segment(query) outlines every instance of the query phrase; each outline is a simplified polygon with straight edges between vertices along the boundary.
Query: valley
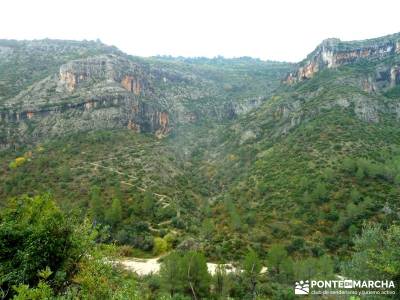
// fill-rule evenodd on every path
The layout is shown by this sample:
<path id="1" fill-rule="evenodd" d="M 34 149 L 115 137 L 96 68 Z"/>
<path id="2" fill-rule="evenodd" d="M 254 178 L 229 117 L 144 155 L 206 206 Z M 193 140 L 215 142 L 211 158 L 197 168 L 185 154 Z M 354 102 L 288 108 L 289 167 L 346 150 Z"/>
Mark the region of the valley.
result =
<path id="1" fill-rule="evenodd" d="M 10 237 L 10 232 L 26 230 L 12 221 L 15 215 L 26 221 L 37 217 L 44 234 L 51 231 L 46 224 L 47 218 L 56 224 L 65 218 L 75 222 L 68 232 L 82 231 L 80 244 L 94 251 L 84 260 L 80 268 L 63 271 L 71 282 L 65 285 L 52 272 L 54 290 L 69 294 L 68 284 L 83 292 L 85 288 L 99 291 L 97 299 L 109 299 L 109 290 L 124 292 L 135 290 L 135 296 L 120 296 L 132 299 L 206 299 L 252 299 L 257 285 L 261 299 L 293 299 L 292 282 L 305 276 L 331 278 L 338 274 L 349 276 L 364 274 L 379 278 L 383 275 L 399 283 L 398 222 L 400 215 L 400 33 L 368 40 L 348 42 L 332 39 L 325 40 L 305 59 L 297 64 L 260 60 L 247 57 L 235 58 L 134 57 L 98 41 L 35 40 L 29 41 L 0 40 L 0 205 L 4 215 L 0 219 L 5 225 L 0 228 L 0 246 L 23 245 L 23 234 Z M 122 260 L 124 267 L 141 269 L 136 275 L 101 265 L 104 256 Z M 0 275 L 22 266 L 21 262 L 9 264 L 11 252 L 0 250 Z M 384 244 L 384 250 L 392 265 L 386 269 L 375 251 Z M 244 272 L 230 272 L 211 263 L 234 264 Z M 199 286 L 174 274 L 189 274 L 192 269 Z M 104 291 L 95 289 L 93 274 L 104 279 Z M 27 283 L 35 285 L 44 280 L 36 278 L 36 270 Z M 19 280 L 4 279 L 3 287 L 10 287 Z M 133 282 L 142 288 L 118 289 Z M 227 282 L 225 288 L 217 289 L 220 280 Z M 364 267 L 361 262 L 368 258 L 372 263 Z M 43 207 L 48 216 L 38 217 Z M 152 276 L 149 271 L 160 270 L 160 274 Z M 190 298 L 173 298 L 175 293 Z M 164 256 L 165 260 L 157 262 L 155 257 Z"/>

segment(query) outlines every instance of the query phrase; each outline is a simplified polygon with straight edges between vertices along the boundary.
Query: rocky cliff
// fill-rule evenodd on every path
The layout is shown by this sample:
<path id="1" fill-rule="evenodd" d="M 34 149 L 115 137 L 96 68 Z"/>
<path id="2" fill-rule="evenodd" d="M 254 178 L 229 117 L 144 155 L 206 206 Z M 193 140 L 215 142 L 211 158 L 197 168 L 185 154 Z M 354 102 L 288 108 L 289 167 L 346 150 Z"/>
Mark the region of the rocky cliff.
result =
<path id="1" fill-rule="evenodd" d="M 28 47 L 39 56 L 47 51 L 49 57 L 54 56 L 42 73 L 32 78 L 33 84 L 26 83 L 17 88 L 18 92 L 5 92 L 3 98 L 0 97 L 0 144 L 5 148 L 14 143 L 34 142 L 46 138 L 80 131 L 111 128 L 128 128 L 137 132 L 146 132 L 155 134 L 159 138 L 166 136 L 177 126 L 210 118 L 218 120 L 232 119 L 236 116 L 260 105 L 270 92 L 279 85 L 280 79 L 288 69 L 288 64 L 274 64 L 253 60 L 237 61 L 221 60 L 225 65 L 220 66 L 212 60 L 196 61 L 184 61 L 159 58 L 146 59 L 129 56 L 112 47 L 104 46 L 99 42 L 84 44 L 66 42 L 63 49 L 61 41 L 47 41 L 40 43 L 27 44 L 0 40 L 0 62 L 9 68 L 9 72 L 0 72 L 0 83 L 8 79 L 13 66 L 20 56 L 25 57 L 29 54 L 31 61 L 15 72 L 16 77 L 22 81 L 29 76 L 29 70 L 38 68 L 34 55 L 27 51 Z M 270 81 L 265 81 L 265 74 L 273 77 Z"/>
<path id="2" fill-rule="evenodd" d="M 59 135 L 77 131 L 101 128 L 121 128 L 126 127 L 139 132 L 153 132 L 159 137 L 165 136 L 170 130 L 169 114 L 163 106 L 154 101 L 154 92 L 148 80 L 156 81 L 160 79 L 146 70 L 142 66 L 122 57 L 114 55 L 102 55 L 81 60 L 74 60 L 60 66 L 59 73 L 48 77 L 12 98 L 3 102 L 0 114 L 0 122 L 5 125 L 7 124 L 18 128 L 18 130 L 8 130 L 7 140 L 16 138 L 32 140 L 36 138 Z"/>
<path id="3" fill-rule="evenodd" d="M 334 68 L 366 59 L 370 60 L 386 58 L 400 53 L 400 33 L 379 38 L 361 41 L 344 42 L 338 39 L 329 39 L 325 40 L 303 61 L 299 64 L 296 70 L 288 74 L 285 81 L 290 84 L 311 78 L 318 72 L 326 68 Z M 398 71 L 395 71 L 394 77 L 398 76 Z M 397 70 L 397 66 L 395 66 L 395 70 Z"/>

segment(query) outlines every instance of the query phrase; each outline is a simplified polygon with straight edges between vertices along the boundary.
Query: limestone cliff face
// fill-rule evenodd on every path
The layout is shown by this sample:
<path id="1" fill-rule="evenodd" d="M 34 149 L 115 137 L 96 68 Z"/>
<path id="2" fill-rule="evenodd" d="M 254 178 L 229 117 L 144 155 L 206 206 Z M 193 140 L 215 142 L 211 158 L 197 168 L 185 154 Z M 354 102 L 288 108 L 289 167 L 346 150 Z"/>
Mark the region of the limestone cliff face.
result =
<path id="1" fill-rule="evenodd" d="M 319 71 L 325 68 L 335 68 L 343 65 L 352 63 L 362 59 L 377 59 L 387 57 L 394 54 L 398 54 L 400 50 L 400 33 L 382 38 L 368 40 L 360 42 L 343 42 L 338 39 L 328 39 L 322 42 L 304 61 L 300 63 L 297 69 L 293 72 L 289 73 L 284 82 L 289 83 L 289 84 L 311 78 Z"/>
<path id="2" fill-rule="evenodd" d="M 114 55 L 100 55 L 102 56 L 93 57 L 83 60 L 75 60 L 61 66 L 59 72 L 59 80 L 57 88 L 57 91 L 62 92 L 60 91 L 74 92 L 78 87 L 103 81 L 106 83 L 111 83 L 115 82 L 120 84 L 124 89 L 137 95 L 141 94 L 143 88 L 146 84 L 145 80 L 148 76 L 141 66 L 121 57 Z"/>
<path id="3" fill-rule="evenodd" d="M 390 68 L 390 86 L 393 87 L 399 84 L 400 82 L 400 67 L 399 65 L 395 65 Z"/>
<path id="4" fill-rule="evenodd" d="M 154 89 L 165 78 L 172 80 L 168 75 L 161 72 L 153 72 L 144 66 L 119 55 L 102 55 L 84 59 L 74 60 L 60 66 L 58 74 L 50 76 L 34 85 L 13 98 L 5 101 L 0 108 L 0 130 L 2 123 L 8 128 L 18 128 L 18 130 L 6 130 L 5 142 L 0 140 L 0 144 L 6 144 L 8 140 L 16 140 L 25 141 L 66 134 L 72 132 L 104 128 L 126 128 L 139 132 L 153 133 L 160 138 L 168 135 L 173 127 L 170 114 L 160 100 L 162 95 Z M 34 128 L 32 133 L 27 131 L 29 127 Z"/>
<path id="5" fill-rule="evenodd" d="M 139 79 L 132 76 L 127 75 L 122 79 L 121 83 L 124 88 L 129 91 L 135 93 L 133 94 L 138 95 L 141 93 L 142 85 Z"/>
<path id="6" fill-rule="evenodd" d="M 84 82 L 92 78 L 96 78 L 107 77 L 112 74 L 107 74 L 107 68 L 110 72 L 109 60 L 105 58 L 88 58 L 90 59 L 82 60 L 72 61 L 68 63 L 61 66 L 59 73 L 60 83 L 60 88 L 64 86 L 67 91 L 71 92 L 75 90 L 79 84 Z"/>
<path id="7" fill-rule="evenodd" d="M 0 40 L 0 62 L 6 71 L 0 72 L 0 148 L 30 142 L 35 143 L 44 139 L 87 130 L 127 128 L 134 131 L 153 134 L 160 138 L 166 136 L 179 126 L 204 120 L 216 120 L 220 121 L 233 118 L 259 106 L 280 84 L 281 79 L 290 68 L 291 64 L 268 62 L 251 59 L 192 59 L 161 57 L 145 58 L 135 57 L 125 54 L 114 47 L 104 45 L 100 42 L 84 42 L 53 40 L 31 41 L 16 41 Z M 16 61 L 20 65 L 16 68 L 12 68 Z"/>
<path id="8" fill-rule="evenodd" d="M 63 135 L 75 132 L 99 129 L 108 129 L 127 128 L 137 132 L 149 133 L 153 133 L 159 138 L 165 137 L 172 129 L 169 113 L 155 106 L 142 101 L 128 94 L 121 94 L 117 95 L 109 95 L 97 96 L 84 102 L 74 103 L 66 103 L 44 108 L 38 108 L 35 110 L 11 110 L 0 111 L 0 125 L 3 123 L 8 124 L 8 128 L 15 128 L 12 130 L 7 130 L 7 135 L 5 140 L 0 140 L 0 148 L 10 146 L 10 140 L 17 142 L 34 142 L 40 139 Z"/>
<path id="9" fill-rule="evenodd" d="M 198 99 L 218 97 L 218 91 L 215 87 L 215 83 L 191 74 L 183 73 L 179 69 L 152 67 L 140 60 L 131 59 L 123 55 L 115 54 L 108 54 L 73 60 L 61 65 L 57 74 L 49 76 L 24 90 L 14 97 L 0 103 L 0 145 L 8 145 L 10 140 L 23 142 L 39 140 L 43 138 L 62 135 L 78 131 L 108 128 L 127 128 L 137 132 L 152 133 L 159 138 L 166 137 L 177 124 L 196 122 L 200 117 L 208 117 L 208 110 L 218 115 L 219 108 L 221 117 L 233 117 L 237 110 L 227 108 L 222 105 L 213 107 L 204 106 L 205 110 L 200 113 L 191 104 Z"/>
<path id="10" fill-rule="evenodd" d="M 368 123 L 379 123 L 389 117 L 400 122 L 400 105 L 398 96 L 388 96 L 392 90 L 400 85 L 400 33 L 389 36 L 370 40 L 355 42 L 342 42 L 337 39 L 329 39 L 324 41 L 303 61 L 298 64 L 296 70 L 288 74 L 284 81 L 287 84 L 293 84 L 316 77 L 316 81 L 310 81 L 310 85 L 294 85 L 293 90 L 300 88 L 301 92 L 292 98 L 282 97 L 276 106 L 272 104 L 265 119 L 274 129 L 274 135 L 279 136 L 285 134 L 302 123 L 308 122 L 320 114 L 333 109 L 351 111 L 358 119 Z M 359 63 L 353 67 L 342 68 L 319 77 L 319 72 L 325 69 L 332 69 L 347 65 Z M 335 92 L 330 92 L 331 88 Z"/>

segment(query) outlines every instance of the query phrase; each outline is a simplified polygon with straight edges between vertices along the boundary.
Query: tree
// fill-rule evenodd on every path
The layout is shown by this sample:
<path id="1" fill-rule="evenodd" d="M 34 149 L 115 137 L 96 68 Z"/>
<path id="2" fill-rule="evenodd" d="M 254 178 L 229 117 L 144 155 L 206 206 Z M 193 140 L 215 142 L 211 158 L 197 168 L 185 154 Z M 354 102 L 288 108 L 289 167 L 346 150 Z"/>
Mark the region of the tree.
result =
<path id="1" fill-rule="evenodd" d="M 121 222 L 122 218 L 122 211 L 121 200 L 120 202 L 119 198 L 114 198 L 110 209 L 106 215 L 106 219 L 108 223 L 112 226 L 114 226 L 120 222 Z"/>
<path id="2" fill-rule="evenodd" d="M 294 277 L 297 280 L 301 279 L 302 280 L 309 280 L 314 278 L 318 278 L 318 280 L 328 280 L 334 278 L 334 267 L 332 259 L 329 256 L 325 255 L 318 258 L 312 257 L 308 257 L 304 259 L 296 261 L 293 265 Z"/>
<path id="3" fill-rule="evenodd" d="M 304 243 L 305 243 L 303 238 L 295 238 L 291 243 L 291 244 L 286 247 L 287 251 L 289 251 L 289 253 L 292 253 L 296 251 L 301 251 L 304 247 Z"/>
<path id="4" fill-rule="evenodd" d="M 209 219 L 205 219 L 202 223 L 201 231 L 201 235 L 205 238 L 203 239 L 210 240 L 212 237 L 214 229 L 214 226 L 211 220 Z"/>
<path id="5" fill-rule="evenodd" d="M 351 190 L 350 195 L 351 200 L 355 203 L 358 203 L 361 197 L 361 195 L 359 191 L 355 188 Z"/>
<path id="6" fill-rule="evenodd" d="M 224 265 L 218 265 L 216 268 L 215 273 L 213 277 L 213 283 L 215 291 L 216 296 L 220 299 L 226 299 L 227 296 L 229 296 L 229 291 L 232 285 L 231 278 L 227 273 Z"/>
<path id="7" fill-rule="evenodd" d="M 246 282 L 248 282 L 249 287 L 249 291 L 253 299 L 257 298 L 256 297 L 256 288 L 262 267 L 261 262 L 257 254 L 252 250 L 250 250 L 245 257 L 243 264 L 243 275 Z"/>
<path id="8" fill-rule="evenodd" d="M 356 178 L 361 181 L 362 180 L 364 179 L 365 173 L 363 168 L 362 167 L 358 167 L 356 174 Z"/>
<path id="9" fill-rule="evenodd" d="M 162 285 L 167 292 L 173 297 L 175 293 L 181 292 L 183 288 L 182 286 L 182 282 L 181 278 L 182 274 L 181 265 L 181 255 L 177 252 L 173 252 L 165 258 L 162 262 L 160 268 L 160 273 Z"/>
<path id="10" fill-rule="evenodd" d="M 191 296 L 195 299 L 200 299 L 208 296 L 209 292 L 209 286 L 212 278 L 208 272 L 206 260 L 203 254 L 194 251 L 190 251 L 183 254 L 182 252 L 174 252 L 164 259 L 161 265 L 160 272 L 162 283 L 165 289 L 173 296 L 178 293 L 183 293 Z"/>
<path id="11" fill-rule="evenodd" d="M 101 199 L 100 190 L 98 186 L 93 186 L 90 192 L 90 201 L 89 206 L 92 217 L 95 223 L 99 221 L 103 220 L 104 216 L 103 215 L 103 209 Z"/>
<path id="12" fill-rule="evenodd" d="M 343 161 L 343 169 L 348 172 L 352 174 L 354 174 L 354 173 L 356 169 L 356 163 L 353 159 L 346 157 Z"/>
<path id="13" fill-rule="evenodd" d="M 196 299 L 207 297 L 209 293 L 209 286 L 211 279 L 211 277 L 208 271 L 206 260 L 205 256 L 201 253 L 193 251 L 189 251 L 184 255 L 182 263 L 182 275 L 184 287 L 187 294 L 191 294 L 195 300 Z"/>
<path id="14" fill-rule="evenodd" d="M 146 191 L 144 195 L 144 198 L 142 204 L 142 208 L 145 215 L 150 217 L 154 216 L 154 211 L 156 203 L 151 193 L 147 191 Z"/>
<path id="15" fill-rule="evenodd" d="M 226 199 L 224 204 L 226 209 L 229 214 L 231 222 L 231 224 L 234 230 L 240 231 L 242 228 L 242 222 L 236 207 L 234 203 L 229 199 Z"/>
<path id="16" fill-rule="evenodd" d="M 294 277 L 293 268 L 294 268 L 293 264 L 293 260 L 289 257 L 288 257 L 284 259 L 281 265 L 281 278 L 280 278 L 283 282 L 284 283 L 289 284 L 289 283 L 293 282 L 293 275 Z"/>
<path id="17" fill-rule="evenodd" d="M 323 202 L 323 201 L 327 200 L 328 196 L 328 192 L 325 184 L 323 183 L 318 183 L 312 194 L 313 199 L 317 201 Z"/>
<path id="18" fill-rule="evenodd" d="M 267 255 L 267 259 L 268 265 L 275 274 L 278 275 L 280 274 L 281 270 L 282 263 L 285 261 L 288 256 L 288 254 L 284 246 L 279 244 L 273 244 L 270 248 Z"/>
<path id="19" fill-rule="evenodd" d="M 138 300 L 143 298 L 138 296 L 138 292 L 136 288 L 136 283 L 133 276 L 126 274 L 122 275 L 118 273 L 114 265 L 106 260 L 102 252 L 95 248 L 80 264 L 80 271 L 73 277 L 74 282 L 79 284 L 79 293 L 61 299 L 125 299 Z M 111 251 L 108 255 L 113 255 Z M 69 292 L 73 292 L 72 288 Z M 109 261 L 109 256 L 107 258 Z"/>
<path id="20" fill-rule="evenodd" d="M 376 225 L 368 225 L 364 227 L 361 236 L 357 236 L 354 240 L 354 246 L 355 252 L 349 261 L 342 264 L 342 270 L 344 274 L 350 278 L 356 278 L 360 280 L 393 280 L 397 289 L 396 294 L 399 294 L 400 280 L 400 225 L 392 225 L 385 231 L 380 224 Z"/>
<path id="21" fill-rule="evenodd" d="M 318 257 L 317 266 L 318 274 L 318 278 L 323 279 L 330 279 L 334 277 L 334 263 L 331 257 L 327 255 L 324 255 L 319 258 Z"/>

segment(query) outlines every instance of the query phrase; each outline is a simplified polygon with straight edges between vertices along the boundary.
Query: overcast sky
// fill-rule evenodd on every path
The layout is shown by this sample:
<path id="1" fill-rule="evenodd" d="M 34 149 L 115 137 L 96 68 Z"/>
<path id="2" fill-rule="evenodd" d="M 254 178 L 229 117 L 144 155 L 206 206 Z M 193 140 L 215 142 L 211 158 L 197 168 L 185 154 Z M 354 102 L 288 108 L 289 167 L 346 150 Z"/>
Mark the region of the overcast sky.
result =
<path id="1" fill-rule="evenodd" d="M 60 1 L 52 0 L 2 0 L 0 4 L 0 38 L 17 39 L 36 39 L 47 38 L 70 39 L 101 39 L 104 43 L 114 45 L 130 54 L 145 56 L 157 55 L 206 56 L 210 57 L 221 55 L 228 57 L 249 56 L 273 60 L 300 61 L 325 38 L 336 37 L 344 40 L 365 39 L 393 33 L 400 31 L 400 0 L 394 0 L 328 0 L 177 0 L 109 0 L 105 1 L 77 0 Z"/>

